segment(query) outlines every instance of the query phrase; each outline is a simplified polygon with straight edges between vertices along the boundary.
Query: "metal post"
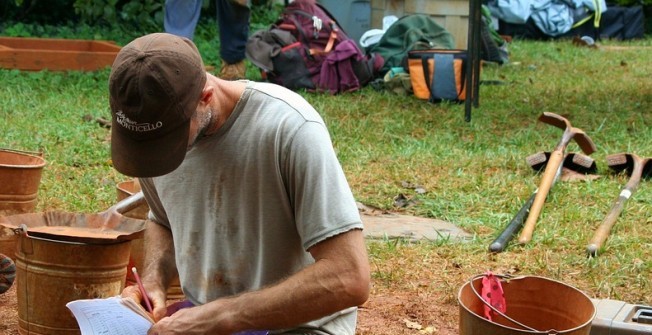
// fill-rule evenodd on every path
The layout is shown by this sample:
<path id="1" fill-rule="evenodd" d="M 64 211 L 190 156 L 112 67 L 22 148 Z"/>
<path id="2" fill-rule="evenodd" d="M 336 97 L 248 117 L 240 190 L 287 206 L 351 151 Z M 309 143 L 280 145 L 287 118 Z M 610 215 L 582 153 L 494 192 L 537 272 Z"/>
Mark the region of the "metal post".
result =
<path id="1" fill-rule="evenodd" d="M 479 107 L 479 86 L 480 64 L 481 60 L 480 53 L 480 31 L 482 23 L 481 4 L 481 0 L 469 0 L 469 17 L 467 45 L 467 58 L 465 83 L 467 91 L 465 103 L 465 121 L 470 122 L 472 107 Z"/>

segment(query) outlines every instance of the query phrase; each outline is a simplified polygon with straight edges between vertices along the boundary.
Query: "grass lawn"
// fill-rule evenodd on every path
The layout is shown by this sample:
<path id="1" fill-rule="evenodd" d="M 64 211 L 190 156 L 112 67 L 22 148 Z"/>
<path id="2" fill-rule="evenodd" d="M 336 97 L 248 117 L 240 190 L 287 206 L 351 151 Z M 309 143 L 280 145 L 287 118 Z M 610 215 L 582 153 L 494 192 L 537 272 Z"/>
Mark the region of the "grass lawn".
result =
<path id="1" fill-rule="evenodd" d="M 649 180 L 642 181 L 636 193 L 631 197 L 598 257 L 587 258 L 584 248 L 629 177 L 625 174 L 611 174 L 604 157 L 622 151 L 650 158 L 652 151 L 652 38 L 633 42 L 600 41 L 598 49 L 577 47 L 567 40 L 544 42 L 514 40 L 510 46 L 510 64 L 483 67 L 482 80 L 500 81 L 501 85 L 480 85 L 480 107 L 473 110 L 472 122 L 464 122 L 464 105 L 435 104 L 366 87 L 362 91 L 334 96 L 301 92 L 322 114 L 331 132 L 334 144 L 357 201 L 381 209 L 450 221 L 474 235 L 470 242 L 382 240 L 368 242 L 373 272 L 374 294 L 409 291 L 432 294 L 437 303 L 456 304 L 457 289 L 472 276 L 489 270 L 499 273 L 545 276 L 576 286 L 593 298 L 608 298 L 652 306 L 652 187 Z M 109 207 L 116 199 L 116 183 L 127 179 L 112 168 L 109 151 L 109 131 L 88 118 L 110 118 L 107 84 L 109 69 L 95 72 L 24 72 L 0 69 L 0 147 L 44 152 L 47 163 L 41 184 L 38 209 L 96 212 Z M 537 187 L 540 177 L 525 163 L 525 157 L 538 151 L 552 151 L 562 135 L 561 129 L 536 121 L 543 111 L 560 114 L 586 133 L 598 147 L 593 156 L 598 166 L 597 179 L 557 183 L 548 197 L 530 243 L 522 246 L 512 243 L 505 253 L 488 254 L 487 247 Z M 202 38 L 197 42 L 206 59 L 213 59 L 214 47 Z M 401 194 L 414 202 L 409 207 L 394 207 L 394 198 Z M 254 81 L 261 77 L 250 64 L 248 73 Z M 571 143 L 567 151 L 579 151 L 577 143 Z M 426 193 L 417 192 L 414 185 L 420 185 Z"/>

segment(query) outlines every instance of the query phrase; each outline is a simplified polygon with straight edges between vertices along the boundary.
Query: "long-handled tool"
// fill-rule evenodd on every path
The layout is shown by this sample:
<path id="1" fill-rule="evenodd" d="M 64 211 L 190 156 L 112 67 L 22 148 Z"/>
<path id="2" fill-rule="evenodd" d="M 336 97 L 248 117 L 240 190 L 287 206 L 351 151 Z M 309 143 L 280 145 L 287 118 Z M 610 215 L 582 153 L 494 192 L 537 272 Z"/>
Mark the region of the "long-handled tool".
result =
<path id="1" fill-rule="evenodd" d="M 501 233 L 489 246 L 489 251 L 495 253 L 504 251 L 510 241 L 521 228 L 539 189 L 536 189 Z M 592 173 L 597 170 L 595 162 L 591 157 L 578 153 L 568 153 L 563 162 L 559 167 L 554 179 L 553 178 L 553 185 L 560 177 L 563 168 L 584 174 Z M 544 169 L 549 160 L 550 152 L 540 152 L 535 154 L 531 155 L 526 158 L 526 162 L 536 171 L 540 171 Z"/>
<path id="2" fill-rule="evenodd" d="M 593 237 L 587 246 L 587 254 L 591 257 L 595 257 L 607 238 L 618 217 L 623 210 L 626 202 L 635 192 L 642 178 L 652 177 L 652 157 L 643 158 L 631 153 L 620 153 L 607 156 L 608 167 L 617 172 L 627 171 L 630 176 L 628 181 L 621 190 L 619 195 L 613 203 L 610 210 L 600 225 L 595 232 Z"/>
<path id="3" fill-rule="evenodd" d="M 544 203 L 551 188 L 555 177 L 563 160 L 565 150 L 569 142 L 574 139 L 585 154 L 589 155 L 596 150 L 595 144 L 583 130 L 571 126 L 570 122 L 566 118 L 553 113 L 545 112 L 539 117 L 539 121 L 555 126 L 564 130 L 560 140 L 550 155 L 540 182 L 539 186 L 523 228 L 519 237 L 519 243 L 523 244 L 527 243 L 531 240 L 535 225 L 542 210 Z"/>
<path id="4" fill-rule="evenodd" d="M 112 229 L 122 222 L 123 218 L 123 214 L 141 205 L 146 203 L 143 193 L 139 191 L 121 200 L 104 211 L 99 213 L 87 215 L 86 220 L 87 226 L 92 227 L 96 227 L 104 229 Z"/>

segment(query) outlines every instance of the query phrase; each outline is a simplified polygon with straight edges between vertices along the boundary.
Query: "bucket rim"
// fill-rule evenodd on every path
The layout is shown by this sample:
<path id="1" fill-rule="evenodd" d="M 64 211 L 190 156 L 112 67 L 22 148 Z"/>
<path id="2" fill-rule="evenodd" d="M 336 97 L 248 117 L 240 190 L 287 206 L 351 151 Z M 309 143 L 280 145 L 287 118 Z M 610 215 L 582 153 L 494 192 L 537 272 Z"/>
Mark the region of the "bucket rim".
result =
<path id="1" fill-rule="evenodd" d="M 0 148 L 0 152 L 3 152 L 20 156 L 26 156 L 37 159 L 40 162 L 37 164 L 31 164 L 27 165 L 23 164 L 8 164 L 0 163 L 0 167 L 11 168 L 43 168 L 46 164 L 46 160 L 42 157 L 42 153 L 32 152 L 13 149 L 4 148 Z"/>
<path id="2" fill-rule="evenodd" d="M 48 238 L 46 234 L 41 236 L 32 234 L 30 235 L 20 233 L 16 234 L 19 241 L 23 240 L 48 244 L 49 243 L 70 245 L 83 246 L 103 246 L 119 244 L 124 243 L 131 242 L 131 240 L 125 239 L 103 240 L 99 243 L 97 242 L 93 243 L 86 240 L 82 241 L 75 241 L 62 239 Z M 21 248 L 22 250 L 22 243 Z"/>
<path id="3" fill-rule="evenodd" d="M 593 320 L 597 314 L 597 310 L 588 295 L 581 290 L 558 280 L 536 275 L 524 275 L 516 276 L 496 274 L 493 275 L 502 279 L 512 281 L 526 279 L 530 278 L 539 279 L 556 283 L 573 289 L 578 293 L 586 298 L 590 302 L 593 309 L 591 317 L 585 322 L 573 328 L 563 330 L 562 333 L 572 332 L 583 328 L 592 323 Z M 458 291 L 457 300 L 458 298 L 458 305 L 466 310 L 470 314 L 482 319 L 486 319 L 482 316 L 477 314 L 471 310 L 461 302 L 462 292 L 464 288 L 468 285 L 472 287 L 472 291 L 477 295 L 477 291 L 473 287 L 473 281 L 481 278 L 486 274 L 479 274 L 473 276 L 462 285 Z M 545 335 L 560 334 L 560 331 L 552 329 L 550 330 L 539 330 L 519 329 L 496 323 L 493 325 L 509 330 L 513 330 L 530 334 Z M 478 296 L 482 303 L 488 306 L 493 310 L 500 314 L 508 320 L 517 324 L 520 324 L 499 311 L 489 304 L 487 304 L 485 300 Z"/>
<path id="4" fill-rule="evenodd" d="M 126 180 L 116 183 L 116 189 L 123 192 L 128 194 L 131 195 L 138 192 L 139 191 L 135 191 L 128 186 L 133 186 L 133 185 L 137 182 L 132 179 L 128 180 Z"/>

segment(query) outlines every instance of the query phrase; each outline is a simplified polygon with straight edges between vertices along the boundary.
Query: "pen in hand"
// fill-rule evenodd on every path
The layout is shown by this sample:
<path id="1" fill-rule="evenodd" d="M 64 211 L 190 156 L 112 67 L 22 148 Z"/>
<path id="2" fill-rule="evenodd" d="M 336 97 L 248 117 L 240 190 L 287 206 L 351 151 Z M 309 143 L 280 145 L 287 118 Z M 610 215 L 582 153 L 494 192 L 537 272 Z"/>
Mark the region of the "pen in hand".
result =
<path id="1" fill-rule="evenodd" d="M 146 308 L 149 313 L 153 313 L 153 309 L 151 303 L 142 283 L 142 282 L 135 267 L 132 267 L 131 269 L 134 276 L 137 282 L 137 284 L 145 302 Z"/>

